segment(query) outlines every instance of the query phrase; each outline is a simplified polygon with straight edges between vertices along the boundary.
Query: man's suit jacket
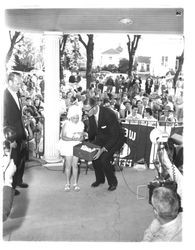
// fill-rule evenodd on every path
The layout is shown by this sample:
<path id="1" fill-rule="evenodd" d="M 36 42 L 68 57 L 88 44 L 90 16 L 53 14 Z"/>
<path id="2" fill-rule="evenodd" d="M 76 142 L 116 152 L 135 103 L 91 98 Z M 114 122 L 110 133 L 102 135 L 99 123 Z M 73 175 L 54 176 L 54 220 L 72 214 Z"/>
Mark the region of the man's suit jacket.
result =
<path id="1" fill-rule="evenodd" d="M 3 126 L 9 126 L 13 127 L 16 133 L 16 142 L 21 142 L 21 141 L 26 139 L 26 135 L 24 125 L 22 119 L 22 115 L 21 111 L 18 106 L 8 89 L 6 89 L 4 93 L 4 117 Z"/>
<path id="2" fill-rule="evenodd" d="M 111 109 L 104 107 L 100 107 L 98 121 L 98 125 L 96 125 L 96 120 L 95 122 L 94 116 L 89 117 L 89 140 L 93 140 L 94 143 L 99 146 L 104 147 L 109 151 L 113 148 L 116 148 L 116 151 L 120 149 L 124 142 L 124 133 L 121 124 L 119 123 L 115 113 Z"/>

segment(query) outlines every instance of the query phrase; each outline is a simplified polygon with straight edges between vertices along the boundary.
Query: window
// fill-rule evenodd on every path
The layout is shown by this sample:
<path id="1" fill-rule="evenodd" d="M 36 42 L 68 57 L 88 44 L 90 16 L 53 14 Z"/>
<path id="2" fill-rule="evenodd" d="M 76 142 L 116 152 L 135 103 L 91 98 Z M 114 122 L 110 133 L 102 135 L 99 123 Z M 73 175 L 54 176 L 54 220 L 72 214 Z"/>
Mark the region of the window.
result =
<path id="1" fill-rule="evenodd" d="M 168 64 L 168 56 L 162 56 L 161 63 L 161 65 L 166 67 Z"/>

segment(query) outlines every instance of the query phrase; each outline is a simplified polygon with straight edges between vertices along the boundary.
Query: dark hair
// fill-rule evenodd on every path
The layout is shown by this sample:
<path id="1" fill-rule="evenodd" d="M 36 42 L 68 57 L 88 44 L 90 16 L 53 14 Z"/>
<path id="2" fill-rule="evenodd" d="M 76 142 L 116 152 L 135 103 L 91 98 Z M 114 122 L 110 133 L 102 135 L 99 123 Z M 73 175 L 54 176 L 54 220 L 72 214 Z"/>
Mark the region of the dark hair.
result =
<path id="1" fill-rule="evenodd" d="M 137 106 L 139 102 L 143 103 L 142 102 L 141 100 L 137 100 L 136 103 Z"/>
<path id="2" fill-rule="evenodd" d="M 125 105 L 127 104 L 125 103 L 129 103 L 131 106 L 131 101 L 129 100 L 127 100 L 122 103 Z"/>
<path id="3" fill-rule="evenodd" d="M 108 98 L 104 98 L 103 100 L 103 104 L 110 103 L 110 99 Z"/>
<path id="4" fill-rule="evenodd" d="M 111 101 L 113 95 L 111 93 L 107 93 L 108 96 Z"/>
<path id="5" fill-rule="evenodd" d="M 82 87 L 78 87 L 77 89 L 80 93 L 82 91 Z"/>
<path id="6" fill-rule="evenodd" d="M 88 97 L 84 100 L 83 104 L 86 105 L 90 105 L 92 107 L 97 105 L 97 99 L 93 97 Z"/>
<path id="7" fill-rule="evenodd" d="M 72 103 L 73 103 L 78 99 L 74 96 L 71 96 L 70 101 Z"/>
<path id="8" fill-rule="evenodd" d="M 151 117 L 152 113 L 152 109 L 150 108 L 145 108 L 145 112 L 149 113 Z"/>
<path id="9" fill-rule="evenodd" d="M 31 108 L 25 108 L 24 113 L 25 115 L 27 111 L 29 113 L 33 116 L 33 112 Z"/>
<path id="10" fill-rule="evenodd" d="M 132 107 L 132 111 L 134 108 L 138 108 L 138 106 L 137 105 L 133 105 Z"/>
<path id="11" fill-rule="evenodd" d="M 10 150 L 10 141 L 6 140 L 3 142 L 3 148 L 6 149 Z"/>

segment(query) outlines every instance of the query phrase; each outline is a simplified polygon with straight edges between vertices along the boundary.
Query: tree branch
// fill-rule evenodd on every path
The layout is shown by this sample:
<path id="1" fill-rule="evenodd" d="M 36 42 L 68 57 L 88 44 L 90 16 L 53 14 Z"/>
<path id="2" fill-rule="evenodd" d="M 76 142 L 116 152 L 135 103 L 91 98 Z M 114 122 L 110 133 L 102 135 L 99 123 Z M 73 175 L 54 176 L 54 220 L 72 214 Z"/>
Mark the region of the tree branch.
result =
<path id="1" fill-rule="evenodd" d="M 80 34 L 78 34 L 79 41 L 81 42 L 86 49 L 87 51 L 87 45 L 82 38 Z"/>
<path id="2" fill-rule="evenodd" d="M 64 34 L 60 45 L 60 52 L 62 53 L 64 51 L 67 40 L 68 36 L 68 34 Z"/>
<path id="3" fill-rule="evenodd" d="M 22 36 L 19 40 L 15 42 L 15 44 L 19 43 L 22 39 L 23 41 L 24 36 Z"/>
<path id="4" fill-rule="evenodd" d="M 16 41 L 20 34 L 21 33 L 16 31 L 11 39 L 11 31 L 9 31 L 10 38 L 11 40 L 11 44 L 8 52 L 6 56 L 6 63 L 9 61 L 12 55 L 15 44 L 18 43 L 22 38 L 23 40 L 23 35 L 22 37 L 17 43 Z"/>
<path id="5" fill-rule="evenodd" d="M 10 30 L 9 33 L 10 41 L 12 41 L 11 32 Z"/>
<path id="6" fill-rule="evenodd" d="M 22 39 L 23 41 L 24 36 L 22 36 L 17 42 L 16 40 L 16 44 L 20 42 Z"/>
<path id="7" fill-rule="evenodd" d="M 131 51 L 131 40 L 129 35 L 127 35 L 128 39 L 128 40 L 127 44 L 129 55 Z"/>
<path id="8" fill-rule="evenodd" d="M 141 35 L 136 35 L 136 39 L 135 50 L 137 49 L 138 44 L 139 40 L 141 37 Z"/>

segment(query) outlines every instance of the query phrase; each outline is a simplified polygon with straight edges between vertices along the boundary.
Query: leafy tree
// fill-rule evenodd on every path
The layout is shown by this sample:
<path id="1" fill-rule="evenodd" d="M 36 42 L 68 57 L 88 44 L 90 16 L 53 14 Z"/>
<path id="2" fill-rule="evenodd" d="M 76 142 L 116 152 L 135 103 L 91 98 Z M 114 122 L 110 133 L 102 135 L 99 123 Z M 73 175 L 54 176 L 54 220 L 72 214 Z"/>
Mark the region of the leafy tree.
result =
<path id="1" fill-rule="evenodd" d="M 40 46 L 36 47 L 36 50 L 34 54 L 35 62 L 35 69 L 36 69 L 40 70 L 45 71 L 45 67 L 43 54 L 45 46 L 45 45 L 43 41 L 43 38 L 40 44 Z"/>
<path id="2" fill-rule="evenodd" d="M 24 37 L 21 33 L 21 32 L 16 31 L 12 34 L 11 30 L 10 32 L 9 30 L 10 43 L 10 47 L 7 53 L 6 58 L 6 63 L 8 63 L 10 59 L 11 58 L 13 53 L 16 46 L 16 44 L 18 44 L 22 41 Z"/>
<path id="3" fill-rule="evenodd" d="M 67 44 L 66 49 L 66 56 L 69 57 L 69 63 L 68 67 L 70 70 L 74 70 L 77 71 L 79 67 L 79 62 L 81 58 L 80 49 L 79 40 L 77 35 L 72 34 L 68 36 Z"/>
<path id="4" fill-rule="evenodd" d="M 93 42 L 94 35 L 92 34 L 87 34 L 88 40 L 87 44 L 82 38 L 80 34 L 77 36 L 79 37 L 79 41 L 82 43 L 86 50 L 87 59 L 86 72 L 86 76 L 87 86 L 85 87 L 89 88 L 92 81 L 92 70 L 93 58 L 94 44 L 94 40 Z"/>
<path id="5" fill-rule="evenodd" d="M 129 59 L 129 64 L 128 75 L 131 76 L 132 74 L 133 65 L 134 61 L 135 54 L 138 44 L 139 40 L 141 37 L 141 35 L 134 35 L 134 37 L 132 43 L 129 35 L 127 35 L 128 39 L 127 45 L 128 49 Z"/>
<path id="6" fill-rule="evenodd" d="M 110 72 L 114 73 L 118 72 L 118 67 L 114 64 L 110 64 L 108 65 L 104 65 L 102 68 L 102 70 L 110 71 Z"/>
<path id="7" fill-rule="evenodd" d="M 37 62 L 36 57 L 37 59 L 37 50 L 33 43 L 32 39 L 29 37 L 24 37 L 23 39 L 16 49 L 16 50 L 14 53 L 14 61 L 15 65 L 13 67 L 14 70 L 18 70 L 28 72 L 35 68 L 35 63 Z"/>
<path id="8" fill-rule="evenodd" d="M 63 79 L 64 78 L 63 71 L 67 66 L 68 62 L 68 57 L 67 57 L 65 49 L 68 38 L 68 34 L 64 34 L 62 37 L 62 38 L 60 42 L 60 79 Z"/>
<path id="9" fill-rule="evenodd" d="M 118 69 L 120 73 L 127 73 L 129 68 L 129 60 L 125 59 L 127 58 L 123 58 L 119 61 L 119 65 Z"/>
<path id="10" fill-rule="evenodd" d="M 34 64 L 32 60 L 32 59 L 27 56 L 26 56 L 22 58 L 18 58 L 20 57 L 16 54 L 15 56 L 14 54 L 14 61 L 15 65 L 12 67 L 13 69 L 18 71 L 29 72 L 34 69 Z"/>
<path id="11" fill-rule="evenodd" d="M 181 56 L 178 57 L 179 63 L 179 64 L 178 68 L 173 79 L 173 86 L 175 90 L 176 88 L 176 82 L 177 84 L 178 77 L 182 69 L 183 64 L 184 60 L 184 50 L 181 55 Z"/>
<path id="12" fill-rule="evenodd" d="M 13 32 L 9 31 L 10 41 L 10 47 L 7 53 L 6 60 L 7 66 L 12 68 L 16 70 L 28 71 L 32 69 L 36 69 L 43 70 L 44 68 L 43 52 L 44 46 L 42 41 L 39 46 L 33 44 L 33 39 L 29 38 L 31 37 L 27 35 L 26 36 L 20 32 L 16 31 Z"/>
<path id="13" fill-rule="evenodd" d="M 77 71 L 80 67 L 80 63 L 82 60 L 83 59 L 81 54 L 80 52 L 80 48 L 79 39 L 77 34 L 64 34 L 60 43 L 60 59 L 61 63 L 60 64 L 61 78 L 63 78 L 63 69 L 68 69 L 72 71 Z"/>

